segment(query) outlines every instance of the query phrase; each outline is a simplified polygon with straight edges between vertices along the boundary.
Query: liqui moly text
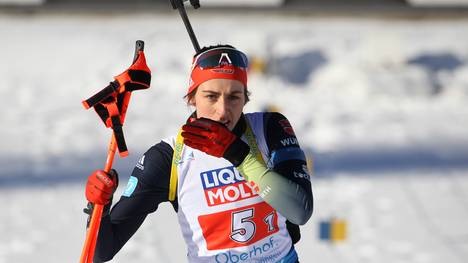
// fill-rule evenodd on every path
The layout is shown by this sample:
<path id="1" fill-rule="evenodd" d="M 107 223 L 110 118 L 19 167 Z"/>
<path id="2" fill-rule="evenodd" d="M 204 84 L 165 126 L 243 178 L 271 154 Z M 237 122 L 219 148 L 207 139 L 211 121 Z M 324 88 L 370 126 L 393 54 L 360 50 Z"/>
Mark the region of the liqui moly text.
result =
<path id="1" fill-rule="evenodd" d="M 200 173 L 200 176 L 205 194 L 206 200 L 209 206 L 213 206 L 237 201 L 257 196 L 258 195 L 233 166 L 213 170 Z"/>

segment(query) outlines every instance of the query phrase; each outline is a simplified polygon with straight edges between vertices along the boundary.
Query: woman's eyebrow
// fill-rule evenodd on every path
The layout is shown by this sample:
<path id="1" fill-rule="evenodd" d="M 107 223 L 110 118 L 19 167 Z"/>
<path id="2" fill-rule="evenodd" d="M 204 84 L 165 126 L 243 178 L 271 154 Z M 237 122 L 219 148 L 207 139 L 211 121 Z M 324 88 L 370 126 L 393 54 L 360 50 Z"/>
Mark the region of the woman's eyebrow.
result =
<path id="1" fill-rule="evenodd" d="M 201 90 L 201 92 L 206 93 L 217 95 L 219 95 L 222 93 L 217 91 L 211 90 Z M 226 94 L 229 95 L 236 95 L 244 93 L 241 91 L 233 91 Z"/>
<path id="2" fill-rule="evenodd" d="M 215 94 L 219 94 L 221 93 L 216 91 L 210 90 L 202 90 L 202 92 L 207 93 Z"/>

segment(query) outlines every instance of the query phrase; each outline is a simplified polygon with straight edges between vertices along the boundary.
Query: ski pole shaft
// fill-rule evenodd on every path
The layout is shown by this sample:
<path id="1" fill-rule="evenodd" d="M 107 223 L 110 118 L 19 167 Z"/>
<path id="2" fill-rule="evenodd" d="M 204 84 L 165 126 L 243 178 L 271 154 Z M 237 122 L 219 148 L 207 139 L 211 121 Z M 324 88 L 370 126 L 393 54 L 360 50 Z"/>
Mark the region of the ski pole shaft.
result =
<path id="1" fill-rule="evenodd" d="M 90 222 L 89 228 L 87 232 L 85 243 L 82 253 L 80 263 L 92 263 L 93 261 L 99 228 L 104 206 L 98 204 L 94 204 L 93 211 Z M 112 137 L 109 146 L 108 154 L 104 170 L 107 174 L 111 170 L 117 147 L 114 135 Z"/>
<path id="2" fill-rule="evenodd" d="M 181 1 L 183 0 L 170 0 L 172 5 L 173 9 L 178 9 L 180 15 L 182 19 L 190 38 L 196 52 L 198 53 L 200 50 L 200 46 L 197 39 L 190 22 L 186 12 L 186 10 L 183 2 L 188 0 Z M 196 9 L 200 7 L 199 2 L 200 1 L 196 1 L 192 0 L 190 2 L 193 6 Z"/>
<path id="3" fill-rule="evenodd" d="M 109 173 L 112 167 L 114 158 L 115 156 L 117 146 L 116 141 L 114 136 L 112 136 L 111 141 L 109 145 L 108 155 L 106 160 L 106 164 L 104 170 L 107 173 Z"/>
<path id="4" fill-rule="evenodd" d="M 194 32 L 190 22 L 187 15 L 185 8 L 183 6 L 178 8 L 179 12 L 180 15 L 183 21 L 188 33 L 192 43 L 196 52 L 198 52 L 200 51 L 200 47 L 197 39 Z"/>
<path id="5" fill-rule="evenodd" d="M 91 231 L 92 236 L 90 237 L 91 241 L 89 249 L 87 262 L 91 263 L 92 262 L 94 257 L 97 239 L 101 220 L 104 207 L 103 205 L 97 205 L 99 206 L 94 208 L 97 210 L 96 215 L 93 215 L 95 219 L 95 225 L 96 225 Z M 104 170 L 107 173 L 109 173 L 112 167 L 114 158 L 115 156 L 117 145 L 115 137 L 113 135 L 111 141 L 109 145 L 109 149 L 107 158 L 106 163 Z"/>
<path id="6" fill-rule="evenodd" d="M 91 220 L 86 240 L 84 249 L 85 249 L 82 254 L 82 258 L 80 262 L 83 263 L 92 263 L 94 255 L 97 238 L 97 235 L 99 231 L 99 227 L 102 215 L 103 209 L 103 205 L 95 204 L 93 209 L 92 218 L 95 220 Z"/>

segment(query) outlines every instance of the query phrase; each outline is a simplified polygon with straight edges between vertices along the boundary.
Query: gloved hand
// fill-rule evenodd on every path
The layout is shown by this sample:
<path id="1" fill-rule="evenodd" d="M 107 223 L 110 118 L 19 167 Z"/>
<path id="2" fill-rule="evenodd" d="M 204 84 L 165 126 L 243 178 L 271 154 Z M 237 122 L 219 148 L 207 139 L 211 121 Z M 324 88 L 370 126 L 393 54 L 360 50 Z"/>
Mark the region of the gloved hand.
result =
<path id="1" fill-rule="evenodd" d="M 182 135 L 184 139 L 184 144 L 195 149 L 199 150 L 216 157 L 223 157 L 232 163 L 236 167 L 240 165 L 249 153 L 250 147 L 221 123 L 205 118 L 200 118 L 186 124 L 182 127 Z"/>
<path id="2" fill-rule="evenodd" d="M 96 170 L 89 176 L 87 181 L 85 194 L 88 201 L 95 204 L 105 205 L 109 203 L 112 198 L 113 194 L 118 186 L 118 176 L 117 172 L 112 168 L 108 174 L 102 170 Z"/>

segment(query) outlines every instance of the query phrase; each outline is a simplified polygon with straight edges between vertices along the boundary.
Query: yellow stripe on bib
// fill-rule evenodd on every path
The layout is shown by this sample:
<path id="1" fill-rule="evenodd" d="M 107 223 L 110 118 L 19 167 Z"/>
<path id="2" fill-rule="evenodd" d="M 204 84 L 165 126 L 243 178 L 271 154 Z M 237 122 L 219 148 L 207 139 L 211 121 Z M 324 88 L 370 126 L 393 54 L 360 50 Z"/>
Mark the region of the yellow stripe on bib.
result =
<path id="1" fill-rule="evenodd" d="M 171 171 L 169 189 L 169 201 L 174 201 L 176 196 L 178 177 L 178 173 L 177 166 L 179 163 L 181 158 L 181 154 L 183 149 L 184 144 L 183 142 L 183 138 L 181 134 L 182 133 L 182 129 L 180 129 L 176 138 L 171 166 Z"/>

